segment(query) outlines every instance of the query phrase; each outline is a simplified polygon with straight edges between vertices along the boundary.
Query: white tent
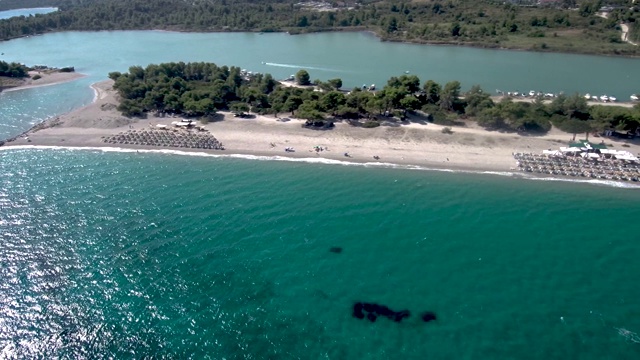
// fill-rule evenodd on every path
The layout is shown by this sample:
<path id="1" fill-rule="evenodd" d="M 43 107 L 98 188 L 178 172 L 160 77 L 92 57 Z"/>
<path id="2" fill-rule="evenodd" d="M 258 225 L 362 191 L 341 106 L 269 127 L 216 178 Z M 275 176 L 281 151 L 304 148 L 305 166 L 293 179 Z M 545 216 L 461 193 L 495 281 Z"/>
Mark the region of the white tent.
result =
<path id="1" fill-rule="evenodd" d="M 543 150 L 543 154 L 553 156 L 559 156 L 563 154 L 560 151 L 556 150 Z"/>
<path id="2" fill-rule="evenodd" d="M 616 158 L 621 160 L 638 161 L 638 158 L 635 156 L 629 153 L 627 154 L 619 154 L 615 155 Z"/>
<path id="3" fill-rule="evenodd" d="M 564 153 L 567 152 L 580 152 L 583 151 L 579 148 L 571 147 L 560 147 L 560 151 Z"/>

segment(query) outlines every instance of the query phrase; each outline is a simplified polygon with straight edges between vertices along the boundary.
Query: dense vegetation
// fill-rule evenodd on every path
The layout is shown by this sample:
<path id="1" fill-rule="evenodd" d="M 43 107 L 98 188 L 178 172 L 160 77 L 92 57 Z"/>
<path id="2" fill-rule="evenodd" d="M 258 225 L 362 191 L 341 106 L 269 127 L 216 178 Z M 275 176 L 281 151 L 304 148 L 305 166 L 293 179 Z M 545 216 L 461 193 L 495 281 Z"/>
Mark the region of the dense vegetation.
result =
<path id="1" fill-rule="evenodd" d="M 208 118 L 219 110 L 248 111 L 263 114 L 289 112 L 294 116 L 312 121 L 347 121 L 356 126 L 375 127 L 392 116 L 404 121 L 409 113 L 420 114 L 429 121 L 445 125 L 455 125 L 464 121 L 476 121 L 486 129 L 525 132 L 547 132 L 553 124 L 570 133 L 597 132 L 612 128 L 634 131 L 640 124 L 640 105 L 634 109 L 605 106 L 587 106 L 586 100 L 578 94 L 570 96 L 561 95 L 548 103 L 539 98 L 532 102 L 515 101 L 508 98 L 496 103 L 477 85 L 465 94 L 460 94 L 460 82 L 454 81 L 442 85 L 430 80 L 422 83 L 416 75 L 404 75 L 390 78 L 382 90 L 376 92 L 359 89 L 355 89 L 347 93 L 340 91 L 341 81 L 336 79 L 304 87 L 287 87 L 279 85 L 269 74 L 246 74 L 236 67 L 218 66 L 211 63 L 179 63 L 130 67 L 128 73 L 110 72 L 109 77 L 115 81 L 114 86 L 122 99 L 118 109 L 128 116 L 141 116 L 150 111 Z M 308 82 L 309 73 L 301 69 L 296 76 L 298 82 Z"/>
<path id="2" fill-rule="evenodd" d="M 27 77 L 29 69 L 25 65 L 13 62 L 9 63 L 0 60 L 0 76 L 8 77 L 19 78 Z"/>
<path id="3" fill-rule="evenodd" d="M 53 31 L 82 30 L 108 30 L 159 29 L 189 31 L 286 31 L 293 33 L 333 30 L 372 30 L 386 40 L 418 42 L 445 43 L 552 51 L 640 55 L 640 47 L 622 42 L 619 24 L 625 21 L 631 28 L 630 39 L 640 41 L 640 30 L 635 25 L 639 7 L 630 0 L 563 0 L 545 1 L 545 7 L 532 0 L 512 0 L 508 2 L 496 0 L 426 0 L 418 1 L 386 0 L 357 2 L 351 1 L 327 4 L 323 12 L 312 6 L 302 5 L 297 0 L 153 0 L 55 0 L 61 11 L 43 15 L 14 18 L 0 21 L 0 40 Z M 595 12 L 604 5 L 611 6 L 608 18 L 597 16 Z"/>

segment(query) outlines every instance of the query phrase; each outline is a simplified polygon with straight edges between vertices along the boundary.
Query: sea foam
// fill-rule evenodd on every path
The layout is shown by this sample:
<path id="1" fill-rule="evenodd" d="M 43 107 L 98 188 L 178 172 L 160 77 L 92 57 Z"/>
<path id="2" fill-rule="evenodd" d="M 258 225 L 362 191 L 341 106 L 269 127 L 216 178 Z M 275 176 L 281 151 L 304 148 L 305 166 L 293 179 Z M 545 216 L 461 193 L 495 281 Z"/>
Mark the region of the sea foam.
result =
<path id="1" fill-rule="evenodd" d="M 382 162 L 356 162 L 315 157 L 306 157 L 302 158 L 281 156 L 271 156 L 244 154 L 220 154 L 164 149 L 137 149 L 114 147 L 82 147 L 60 146 L 30 145 L 19 145 L 15 146 L 0 147 L 0 151 L 21 150 L 60 150 L 83 151 L 93 151 L 109 153 L 138 153 L 174 155 L 213 158 L 228 158 L 249 160 L 266 161 L 298 162 L 302 163 L 332 165 L 352 166 L 372 168 L 382 168 L 423 171 L 430 171 L 454 173 L 480 174 L 522 178 L 527 180 L 584 183 L 602 186 L 630 189 L 640 189 L 640 185 L 618 181 L 594 179 L 577 179 L 546 177 L 537 177 L 519 172 L 480 171 L 429 167 L 406 164 L 398 164 Z"/>

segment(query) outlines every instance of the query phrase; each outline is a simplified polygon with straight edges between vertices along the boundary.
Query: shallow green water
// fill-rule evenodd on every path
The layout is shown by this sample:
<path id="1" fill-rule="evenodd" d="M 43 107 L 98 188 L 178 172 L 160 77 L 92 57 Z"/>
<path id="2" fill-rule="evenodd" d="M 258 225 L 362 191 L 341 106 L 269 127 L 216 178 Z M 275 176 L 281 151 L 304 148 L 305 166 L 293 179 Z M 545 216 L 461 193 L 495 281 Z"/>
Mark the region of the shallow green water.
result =
<path id="1" fill-rule="evenodd" d="M 520 358 L 636 359 L 640 354 L 640 318 L 637 307 L 640 247 L 634 225 L 640 213 L 640 191 L 583 184 L 537 181 L 485 175 L 219 158 L 203 158 L 169 155 L 57 150 L 0 150 L 0 348 L 4 357 L 122 358 L 137 357 L 256 359 L 271 358 L 329 359 Z M 380 317 L 375 323 L 352 317 L 352 305 L 358 301 L 378 302 L 396 310 L 409 309 L 412 316 L 399 324 Z M 423 323 L 418 314 L 427 310 L 437 312 L 437 322 Z M 342 253 L 330 253 L 330 247 L 342 247 Z"/>

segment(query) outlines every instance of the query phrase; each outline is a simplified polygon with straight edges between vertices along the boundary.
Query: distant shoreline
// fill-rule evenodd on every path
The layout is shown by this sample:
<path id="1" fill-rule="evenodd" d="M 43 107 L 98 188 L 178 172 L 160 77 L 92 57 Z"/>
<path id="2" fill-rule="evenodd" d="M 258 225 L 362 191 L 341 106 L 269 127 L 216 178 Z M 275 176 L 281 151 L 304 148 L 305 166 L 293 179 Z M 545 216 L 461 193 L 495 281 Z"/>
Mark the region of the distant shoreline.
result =
<path id="1" fill-rule="evenodd" d="M 196 34 L 221 33 L 244 33 L 267 34 L 285 34 L 293 36 L 314 34 L 321 33 L 339 33 L 360 32 L 369 34 L 382 42 L 390 42 L 417 45 L 444 46 L 451 46 L 493 50 L 501 50 L 538 53 L 547 53 L 581 55 L 598 56 L 622 58 L 639 59 L 640 55 L 619 54 L 601 53 L 575 50 L 577 51 L 545 49 L 537 49 L 518 47 L 506 47 L 502 45 L 495 45 L 491 43 L 470 43 L 440 40 L 416 40 L 412 41 L 401 39 L 385 38 L 373 30 L 359 27 L 357 28 L 343 28 L 315 29 L 311 31 L 297 32 L 292 33 L 286 30 L 278 31 L 242 30 L 223 30 L 197 31 L 173 29 L 152 28 L 148 29 L 121 29 L 99 30 L 64 30 L 60 31 L 56 30 L 35 34 L 17 36 L 0 40 L 0 43 L 4 41 L 9 41 L 32 36 L 39 36 L 56 33 L 77 32 L 105 32 L 128 31 L 135 31 L 142 32 L 149 31 L 181 33 L 187 34 L 192 33 Z"/>
<path id="2" fill-rule="evenodd" d="M 29 71 L 29 78 L 17 80 L 21 83 L 14 86 L 0 87 L 0 92 L 7 92 L 18 91 L 33 88 L 56 85 L 76 80 L 87 75 L 75 72 L 47 72 Z M 35 75 L 40 75 L 42 78 L 35 80 L 31 78 Z"/>

